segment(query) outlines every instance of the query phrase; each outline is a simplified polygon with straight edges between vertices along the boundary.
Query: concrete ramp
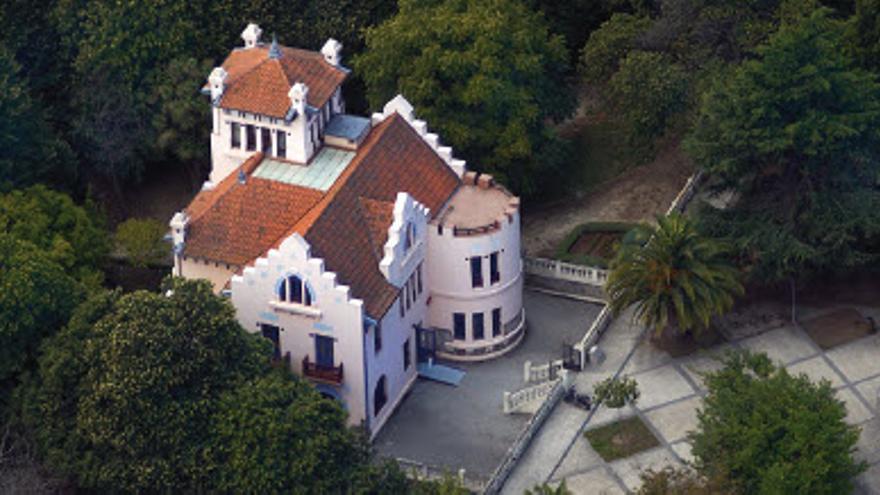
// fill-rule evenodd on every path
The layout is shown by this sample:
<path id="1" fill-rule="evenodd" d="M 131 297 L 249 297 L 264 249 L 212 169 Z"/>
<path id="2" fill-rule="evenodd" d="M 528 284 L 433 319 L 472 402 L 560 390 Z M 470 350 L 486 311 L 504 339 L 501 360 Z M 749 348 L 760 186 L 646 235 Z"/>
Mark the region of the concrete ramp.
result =
<path id="1" fill-rule="evenodd" d="M 454 386 L 458 386 L 466 373 L 464 371 L 445 365 L 434 363 L 419 363 L 417 368 L 419 376 L 423 378 Z"/>

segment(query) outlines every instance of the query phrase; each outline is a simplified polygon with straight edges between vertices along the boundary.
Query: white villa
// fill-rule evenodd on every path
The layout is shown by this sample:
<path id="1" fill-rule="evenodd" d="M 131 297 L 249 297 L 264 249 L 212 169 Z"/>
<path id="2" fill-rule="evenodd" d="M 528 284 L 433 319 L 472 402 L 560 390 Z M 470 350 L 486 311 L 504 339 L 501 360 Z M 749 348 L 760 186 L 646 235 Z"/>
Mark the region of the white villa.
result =
<path id="1" fill-rule="evenodd" d="M 187 208 L 172 218 L 176 276 L 208 279 L 217 291 L 230 296 L 242 326 L 273 341 L 276 359 L 287 361 L 294 372 L 314 382 L 322 393 L 343 402 L 352 424 L 362 424 L 375 436 L 432 356 L 463 361 L 489 360 L 514 348 L 524 336 L 519 200 L 487 175 L 472 172 L 415 116 L 412 106 L 400 95 L 369 119 L 346 114 L 341 88 L 350 71 L 341 65 L 341 44 L 330 38 L 319 53 L 260 42 L 261 28 L 251 23 L 242 34 L 245 46 L 234 49 L 220 67 L 213 69 L 203 90 L 212 99 L 212 170 L 209 179 Z"/>

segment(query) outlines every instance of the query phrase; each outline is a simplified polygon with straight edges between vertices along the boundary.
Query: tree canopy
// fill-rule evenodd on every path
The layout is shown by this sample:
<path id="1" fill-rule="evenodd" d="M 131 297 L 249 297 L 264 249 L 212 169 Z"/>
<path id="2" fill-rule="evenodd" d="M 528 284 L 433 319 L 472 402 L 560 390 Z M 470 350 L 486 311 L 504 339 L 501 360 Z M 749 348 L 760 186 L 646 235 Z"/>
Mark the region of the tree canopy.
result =
<path id="1" fill-rule="evenodd" d="M 692 221 L 676 213 L 666 217 L 658 217 L 656 228 L 641 226 L 621 246 L 611 264 L 611 272 L 605 287 L 612 309 L 617 313 L 632 305 L 636 304 L 636 317 L 660 334 L 669 324 L 681 332 L 698 331 L 707 328 L 712 317 L 731 309 L 735 297 L 743 293 L 738 271 L 727 259 L 728 248 L 723 241 L 701 235 Z"/>
<path id="2" fill-rule="evenodd" d="M 0 343 L 0 383 L 12 379 L 35 359 L 40 341 L 65 324 L 82 296 L 79 286 L 58 263 L 36 246 L 6 233 L 0 232 Z"/>
<path id="3" fill-rule="evenodd" d="M 762 354 L 735 353 L 727 356 L 723 368 L 705 376 L 708 392 L 703 407 L 698 413 L 698 427 L 691 437 L 697 469 L 703 474 L 728 480 L 742 493 L 760 494 L 798 493 L 830 494 L 851 493 L 852 478 L 865 468 L 852 457 L 860 430 L 845 423 L 846 407 L 836 396 L 828 380 L 813 384 L 806 375 L 791 376 L 784 367 L 774 366 L 767 356 Z"/>
<path id="4" fill-rule="evenodd" d="M 30 242 L 46 252 L 48 256 L 70 274 L 91 288 L 97 287 L 103 278 L 100 268 L 110 249 L 110 238 L 97 214 L 86 207 L 76 205 L 68 195 L 38 185 L 26 189 L 16 190 L 0 195 L 0 232 L 6 232 L 19 239 Z"/>
<path id="5" fill-rule="evenodd" d="M 545 121 L 565 117 L 572 111 L 574 100 L 563 79 L 569 65 L 562 37 L 550 33 L 542 17 L 523 3 L 511 0 L 432 0 L 428 1 L 400 0 L 398 14 L 366 32 L 366 51 L 354 60 L 355 67 L 367 83 L 367 97 L 372 107 L 378 109 L 398 93 L 403 94 L 417 109 L 418 115 L 455 148 L 456 154 L 467 159 L 471 168 L 495 174 L 519 193 L 535 193 L 541 183 L 553 177 L 553 170 L 561 165 L 559 143 Z"/>
<path id="6" fill-rule="evenodd" d="M 772 281 L 794 274 L 862 265 L 875 258 L 880 219 L 868 213 L 880 206 L 880 192 L 876 189 L 880 143 L 880 88 L 874 75 L 857 68 L 840 49 L 844 32 L 842 23 L 830 18 L 827 10 L 821 9 L 781 27 L 758 51 L 759 58 L 745 62 L 724 79 L 719 79 L 704 98 L 696 124 L 686 143 L 695 161 L 720 182 L 719 186 L 737 192 L 739 200 L 727 211 L 710 211 L 705 224 L 716 233 L 734 238 L 745 261 L 759 278 Z"/>

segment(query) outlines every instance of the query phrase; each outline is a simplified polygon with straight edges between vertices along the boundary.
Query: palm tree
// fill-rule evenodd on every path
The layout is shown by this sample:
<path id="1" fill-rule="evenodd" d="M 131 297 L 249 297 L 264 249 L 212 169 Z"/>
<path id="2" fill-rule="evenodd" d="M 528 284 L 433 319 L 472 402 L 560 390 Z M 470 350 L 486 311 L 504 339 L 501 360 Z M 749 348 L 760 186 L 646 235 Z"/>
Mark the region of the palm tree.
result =
<path id="1" fill-rule="evenodd" d="M 641 226 L 625 238 L 613 261 L 606 288 L 615 315 L 631 305 L 636 304 L 636 317 L 660 334 L 671 323 L 682 333 L 697 332 L 708 328 L 711 318 L 731 309 L 735 297 L 744 293 L 737 269 L 729 262 L 727 246 L 718 240 L 701 236 L 691 221 L 677 213 L 659 218 L 657 227 Z"/>

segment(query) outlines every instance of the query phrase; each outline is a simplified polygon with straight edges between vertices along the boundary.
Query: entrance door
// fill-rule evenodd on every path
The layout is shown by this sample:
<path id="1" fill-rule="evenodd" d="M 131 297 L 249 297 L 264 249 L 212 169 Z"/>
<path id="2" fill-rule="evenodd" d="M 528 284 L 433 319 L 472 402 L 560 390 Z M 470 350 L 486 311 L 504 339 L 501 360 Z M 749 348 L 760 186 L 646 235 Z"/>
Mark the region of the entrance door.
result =
<path id="1" fill-rule="evenodd" d="M 272 325 L 265 324 L 261 324 L 261 333 L 263 337 L 269 339 L 273 344 L 273 358 L 280 361 L 281 355 L 279 336 L 279 327 Z"/>
<path id="2" fill-rule="evenodd" d="M 417 342 L 417 359 L 419 363 L 426 362 L 430 359 L 434 358 L 437 345 L 436 338 L 436 331 L 433 329 L 416 326 Z"/>
<path id="3" fill-rule="evenodd" d="M 324 368 L 332 368 L 334 365 L 334 339 L 325 336 L 315 335 L 315 348 L 316 362 L 317 366 Z"/>

